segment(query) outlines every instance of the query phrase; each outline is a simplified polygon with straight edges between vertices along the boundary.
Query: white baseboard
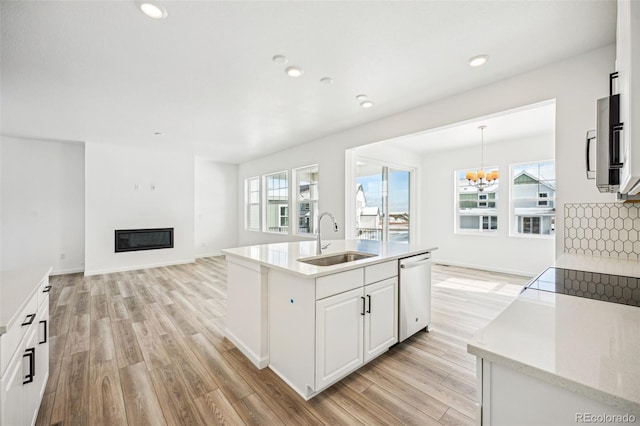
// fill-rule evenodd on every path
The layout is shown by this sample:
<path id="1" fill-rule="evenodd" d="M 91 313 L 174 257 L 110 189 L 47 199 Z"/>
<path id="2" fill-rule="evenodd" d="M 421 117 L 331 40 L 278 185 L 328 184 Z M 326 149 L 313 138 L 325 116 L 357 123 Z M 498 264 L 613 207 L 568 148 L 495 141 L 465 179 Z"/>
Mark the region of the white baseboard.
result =
<path id="1" fill-rule="evenodd" d="M 111 268 L 99 270 L 85 270 L 84 276 L 88 276 L 107 274 L 117 272 L 123 272 L 135 270 L 152 268 L 168 266 L 184 264 L 193 263 L 195 262 L 195 258 L 190 258 L 192 259 L 187 259 L 164 262 L 142 265 L 133 265 L 121 267 Z"/>
<path id="2" fill-rule="evenodd" d="M 490 267 L 486 267 L 485 265 L 478 265 L 440 260 L 434 261 L 432 263 L 448 266 L 452 266 L 468 268 L 475 269 L 492 272 L 501 273 L 520 276 L 530 278 L 534 277 L 538 274 L 533 274 L 529 272 L 526 272 L 515 270 L 506 269 Z"/>
<path id="3" fill-rule="evenodd" d="M 216 250 L 216 251 L 206 254 L 198 254 L 195 256 L 197 259 L 202 258 L 220 256 L 224 255 L 223 254 L 220 250 Z"/>
<path id="4" fill-rule="evenodd" d="M 84 272 L 84 268 L 70 268 L 72 269 L 58 270 L 53 270 L 50 274 L 50 276 L 62 275 L 69 274 L 80 273 Z"/>
<path id="5" fill-rule="evenodd" d="M 269 364 L 269 357 L 267 356 L 261 358 L 257 355 L 248 347 L 235 336 L 229 329 L 225 327 L 224 333 L 226 338 L 234 344 L 258 369 L 266 368 Z"/>

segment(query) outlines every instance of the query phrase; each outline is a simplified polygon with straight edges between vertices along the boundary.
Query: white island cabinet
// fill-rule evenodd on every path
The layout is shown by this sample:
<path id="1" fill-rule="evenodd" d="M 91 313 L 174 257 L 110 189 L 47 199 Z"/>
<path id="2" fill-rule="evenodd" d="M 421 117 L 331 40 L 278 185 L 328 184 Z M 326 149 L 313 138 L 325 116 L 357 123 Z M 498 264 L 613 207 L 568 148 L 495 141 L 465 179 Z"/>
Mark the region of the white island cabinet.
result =
<path id="1" fill-rule="evenodd" d="M 398 341 L 398 259 L 431 251 L 436 248 L 410 246 L 405 244 L 368 241 L 334 241 L 328 254 L 344 251 L 354 251 L 370 253 L 372 257 L 342 264 L 322 267 L 303 263 L 298 259 L 312 256 L 316 243 L 306 242 L 265 245 L 225 250 L 228 261 L 228 318 L 226 335 L 259 369 L 268 366 L 304 398 L 308 399 L 386 351 Z"/>
<path id="2" fill-rule="evenodd" d="M 3 272 L 0 279 L 0 426 L 29 425 L 35 424 L 39 408 L 49 375 L 49 345 L 48 341 L 49 323 L 49 275 L 52 268 L 39 266 Z"/>

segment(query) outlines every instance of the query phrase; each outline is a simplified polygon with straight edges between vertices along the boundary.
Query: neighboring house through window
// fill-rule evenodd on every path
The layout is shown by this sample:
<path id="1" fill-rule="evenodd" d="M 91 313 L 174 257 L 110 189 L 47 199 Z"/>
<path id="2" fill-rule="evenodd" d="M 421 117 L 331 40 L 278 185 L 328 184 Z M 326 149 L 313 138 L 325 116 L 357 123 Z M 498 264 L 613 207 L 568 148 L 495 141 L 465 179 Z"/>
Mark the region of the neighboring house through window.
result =
<path id="1" fill-rule="evenodd" d="M 556 185 L 555 172 L 555 161 L 547 161 L 512 165 L 512 173 L 511 190 L 513 224 L 512 233 L 519 235 L 555 235 L 555 189 Z"/>
<path id="2" fill-rule="evenodd" d="M 316 233 L 318 210 L 318 190 L 319 174 L 317 165 L 294 169 L 295 188 L 297 188 L 296 203 L 297 224 L 296 232 L 302 234 L 312 234 Z"/>
<path id="3" fill-rule="evenodd" d="M 479 191 L 477 187 L 470 185 L 466 177 L 467 170 L 464 170 L 455 172 L 456 180 L 457 219 L 456 228 L 456 232 L 495 232 L 498 228 L 498 216 L 497 203 L 499 184 L 495 182 Z M 498 170 L 498 167 L 494 166 L 484 168 L 487 170 Z"/>
<path id="4" fill-rule="evenodd" d="M 410 238 L 410 207 L 412 170 L 393 167 L 378 161 L 361 159 L 356 162 L 355 229 L 357 239 L 401 242 L 408 243 Z"/>
<path id="5" fill-rule="evenodd" d="M 265 208 L 266 214 L 264 227 L 266 231 L 282 233 L 288 233 L 288 204 L 289 196 L 288 173 L 285 171 L 264 176 L 265 184 Z"/>
<path id="6" fill-rule="evenodd" d="M 260 178 L 258 177 L 245 179 L 245 227 L 247 230 L 251 230 L 260 231 Z"/>

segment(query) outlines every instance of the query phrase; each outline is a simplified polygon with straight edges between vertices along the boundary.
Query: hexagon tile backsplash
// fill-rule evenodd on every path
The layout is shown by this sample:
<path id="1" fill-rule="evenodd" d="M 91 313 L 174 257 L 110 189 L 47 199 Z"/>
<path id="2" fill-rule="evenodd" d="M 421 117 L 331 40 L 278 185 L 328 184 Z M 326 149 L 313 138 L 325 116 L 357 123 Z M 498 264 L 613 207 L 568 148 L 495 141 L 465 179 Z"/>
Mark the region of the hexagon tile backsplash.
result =
<path id="1" fill-rule="evenodd" d="M 593 204 L 565 204 L 564 209 L 565 238 L 563 250 L 567 253 L 635 259 L 640 259 L 640 205 L 635 203 L 595 203 Z"/>

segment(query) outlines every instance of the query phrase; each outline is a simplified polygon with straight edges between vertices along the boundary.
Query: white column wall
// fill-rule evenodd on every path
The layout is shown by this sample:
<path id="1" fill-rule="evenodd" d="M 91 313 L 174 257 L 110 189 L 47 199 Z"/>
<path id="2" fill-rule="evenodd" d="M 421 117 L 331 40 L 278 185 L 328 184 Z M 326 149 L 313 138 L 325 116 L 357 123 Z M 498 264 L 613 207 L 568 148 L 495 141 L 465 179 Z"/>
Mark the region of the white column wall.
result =
<path id="1" fill-rule="evenodd" d="M 85 175 L 86 189 L 86 222 L 85 243 L 86 247 L 85 274 L 89 275 L 190 262 L 194 262 L 194 159 L 192 154 L 160 151 L 94 143 L 87 143 L 86 148 L 86 171 Z M 120 229 L 165 228 L 174 227 L 174 248 L 118 253 L 114 253 L 114 230 Z"/>
<path id="2" fill-rule="evenodd" d="M 219 255 L 220 249 L 237 246 L 237 230 L 239 221 L 242 217 L 236 210 L 239 195 L 243 191 L 238 186 L 238 165 L 220 163 L 201 158 L 195 158 L 195 236 L 195 253 L 196 257 Z"/>

